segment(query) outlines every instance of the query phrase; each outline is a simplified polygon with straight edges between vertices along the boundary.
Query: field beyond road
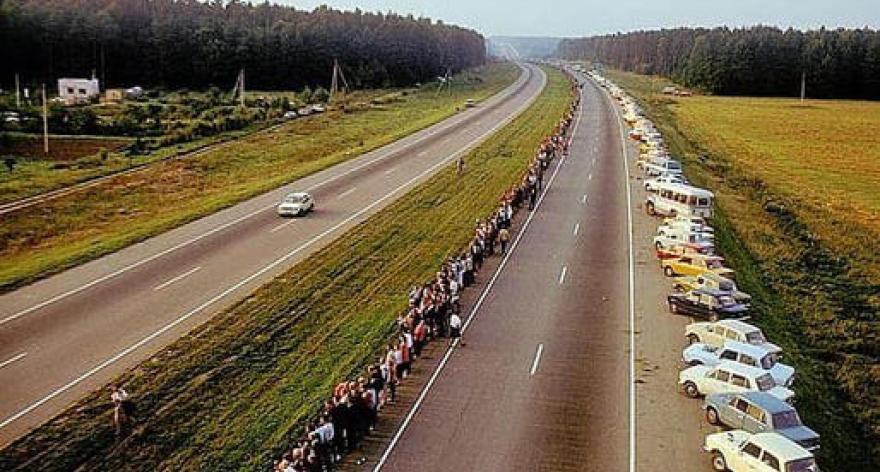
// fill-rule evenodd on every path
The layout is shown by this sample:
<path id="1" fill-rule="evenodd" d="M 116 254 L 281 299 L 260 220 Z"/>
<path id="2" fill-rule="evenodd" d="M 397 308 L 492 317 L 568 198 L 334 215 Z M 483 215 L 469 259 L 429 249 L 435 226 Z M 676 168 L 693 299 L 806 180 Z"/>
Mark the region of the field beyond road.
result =
<path id="1" fill-rule="evenodd" d="M 609 77 L 637 97 L 664 135 L 672 153 L 684 161 L 687 175 L 695 183 L 716 193 L 716 244 L 736 273 L 740 288 L 753 294 L 754 321 L 784 350 L 784 361 L 798 369 L 794 385 L 798 410 L 806 423 L 822 435 L 822 447 L 818 454 L 823 470 L 877 470 L 880 465 L 880 251 L 880 138 L 874 131 L 880 123 L 880 103 L 868 102 L 807 100 L 803 106 L 797 100 L 764 98 L 668 97 L 655 93 L 668 83 L 660 79 L 612 71 Z"/>
<path id="2" fill-rule="evenodd" d="M 154 163 L 142 172 L 118 176 L 70 196 L 56 199 L 4 215 L 0 235 L 0 290 L 9 290 L 39 278 L 114 251 L 163 232 L 389 143 L 440 121 L 454 114 L 468 98 L 479 101 L 488 98 L 512 83 L 519 74 L 519 68 L 511 64 L 496 63 L 457 76 L 451 89 L 438 94 L 433 85 L 408 93 L 397 92 L 376 99 L 362 111 L 343 112 L 337 109 L 321 115 L 293 121 L 272 131 L 252 135 L 192 158 Z"/>
<path id="3" fill-rule="evenodd" d="M 115 439 L 106 391 L 97 391 L 35 431 L 0 452 L 0 470 L 265 470 L 302 428 L 304 420 L 311 417 L 337 382 L 362 370 L 393 333 L 395 318 L 406 306 L 410 286 L 430 279 L 445 258 L 456 253 L 471 239 L 475 219 L 489 215 L 506 189 L 520 178 L 543 136 L 549 134 L 567 107 L 570 97 L 568 80 L 560 73 L 546 68 L 548 82 L 544 91 L 526 111 L 467 155 L 467 170 L 459 177 L 453 167 L 447 168 L 229 309 L 220 314 L 118 379 L 137 401 L 140 422 L 133 433 L 121 441 Z"/>

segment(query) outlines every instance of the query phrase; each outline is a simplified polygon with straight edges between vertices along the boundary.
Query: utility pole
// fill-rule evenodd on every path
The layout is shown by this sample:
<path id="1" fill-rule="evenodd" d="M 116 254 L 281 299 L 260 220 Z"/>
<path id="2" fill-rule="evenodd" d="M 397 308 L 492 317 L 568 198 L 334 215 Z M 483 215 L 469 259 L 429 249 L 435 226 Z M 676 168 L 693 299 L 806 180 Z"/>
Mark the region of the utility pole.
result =
<path id="1" fill-rule="evenodd" d="M 15 79 L 16 101 L 16 108 L 19 109 L 21 108 L 20 95 L 20 82 L 19 75 L 17 72 L 15 75 Z"/>
<path id="2" fill-rule="evenodd" d="M 339 64 L 337 59 L 334 59 L 334 62 L 330 90 L 330 101 L 332 101 L 334 96 L 340 91 L 339 82 L 341 79 L 343 86 L 342 90 L 344 94 L 347 91 L 349 87 Z"/>
<path id="3" fill-rule="evenodd" d="M 43 117 L 43 124 L 44 146 L 44 154 L 48 155 L 49 153 L 48 121 L 48 111 L 46 95 L 46 88 L 45 83 L 42 86 Z"/>
<path id="4" fill-rule="evenodd" d="M 240 72 L 240 103 L 242 108 L 246 107 L 245 106 L 245 70 L 243 67 Z"/>
<path id="5" fill-rule="evenodd" d="M 806 74 L 805 69 L 802 73 L 801 88 L 800 98 L 801 104 L 803 104 L 805 99 L 806 83 Z"/>

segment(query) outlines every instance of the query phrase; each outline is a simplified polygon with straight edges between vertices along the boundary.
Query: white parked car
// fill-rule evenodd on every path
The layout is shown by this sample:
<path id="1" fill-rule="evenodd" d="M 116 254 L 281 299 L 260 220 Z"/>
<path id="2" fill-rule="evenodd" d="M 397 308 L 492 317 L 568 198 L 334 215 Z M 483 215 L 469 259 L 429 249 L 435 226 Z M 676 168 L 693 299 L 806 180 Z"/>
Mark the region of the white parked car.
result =
<path id="1" fill-rule="evenodd" d="M 680 174 L 676 175 L 668 174 L 670 175 L 661 175 L 655 178 L 645 180 L 644 185 L 645 190 L 651 192 L 656 188 L 658 183 L 668 183 L 687 184 L 687 181 Z"/>
<path id="2" fill-rule="evenodd" d="M 665 174 L 670 175 L 682 175 L 682 168 L 681 163 L 673 159 L 665 159 L 663 160 L 656 160 L 647 164 L 645 170 L 648 176 L 657 176 Z"/>
<path id="3" fill-rule="evenodd" d="M 283 117 L 285 120 L 289 120 L 294 119 L 298 117 L 298 115 L 296 111 L 291 110 L 284 113 Z"/>
<path id="4" fill-rule="evenodd" d="M 302 192 L 295 192 L 287 195 L 277 207 L 277 211 L 280 216 L 301 216 L 314 209 L 314 199 L 308 193 Z"/>
<path id="5" fill-rule="evenodd" d="M 726 341 L 721 348 L 702 343 L 691 344 L 683 350 L 682 357 L 684 363 L 691 366 L 702 365 L 713 367 L 726 360 L 757 368 L 771 375 L 777 384 L 790 387 L 793 382 L 795 371 L 793 367 L 779 362 L 781 357 L 779 353 L 770 351 L 763 347 L 734 341 Z"/>
<path id="6" fill-rule="evenodd" d="M 766 351 L 778 354 L 783 351 L 780 347 L 768 341 L 761 329 L 743 321 L 729 319 L 715 322 L 697 322 L 687 325 L 685 329 L 685 335 L 689 343 L 704 343 L 716 347 L 720 347 L 728 340 L 737 341 L 762 347 Z"/>
<path id="7" fill-rule="evenodd" d="M 759 391 L 766 392 L 785 402 L 791 402 L 794 396 L 793 391 L 776 383 L 771 375 L 760 369 L 735 362 L 724 360 L 714 367 L 699 365 L 688 367 L 679 373 L 679 384 L 687 396 L 694 398 L 717 393 Z"/>
<path id="8" fill-rule="evenodd" d="M 670 248 L 678 245 L 695 243 L 700 244 L 713 244 L 714 234 L 697 231 L 693 232 L 683 228 L 672 228 L 660 226 L 656 235 L 653 240 L 654 248 L 659 249 Z"/>
<path id="9" fill-rule="evenodd" d="M 820 472 L 813 454 L 794 442 L 775 432 L 767 432 L 752 434 L 742 430 L 735 430 L 710 434 L 705 438 L 703 450 L 712 455 L 712 467 L 716 472 Z"/>

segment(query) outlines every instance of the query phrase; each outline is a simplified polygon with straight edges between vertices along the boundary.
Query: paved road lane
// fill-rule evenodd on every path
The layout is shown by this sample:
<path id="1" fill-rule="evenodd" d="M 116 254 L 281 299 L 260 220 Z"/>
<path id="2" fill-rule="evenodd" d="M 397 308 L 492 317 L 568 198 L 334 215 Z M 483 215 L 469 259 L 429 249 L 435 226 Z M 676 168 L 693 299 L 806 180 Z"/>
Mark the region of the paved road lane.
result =
<path id="1" fill-rule="evenodd" d="M 383 464 L 382 471 L 432 470 L 445 471 L 573 470 L 626 471 L 629 467 L 629 269 L 626 211 L 626 183 L 620 151 L 621 139 L 612 109 L 597 89 L 587 85 L 570 157 L 558 163 L 559 171 L 507 265 L 488 294 L 464 336 L 468 346 L 456 349 Z"/>
<path id="2" fill-rule="evenodd" d="M 535 66 L 526 66 L 522 75 L 514 85 L 481 105 L 395 143 L 141 243 L 0 297 L 0 445 L 46 420 L 86 392 L 101 385 L 315 251 L 346 230 L 387 205 L 489 135 L 521 111 L 541 92 L 547 77 Z M 286 192 L 305 189 L 316 195 L 317 210 L 307 218 L 289 220 L 276 217 L 273 208 Z"/>

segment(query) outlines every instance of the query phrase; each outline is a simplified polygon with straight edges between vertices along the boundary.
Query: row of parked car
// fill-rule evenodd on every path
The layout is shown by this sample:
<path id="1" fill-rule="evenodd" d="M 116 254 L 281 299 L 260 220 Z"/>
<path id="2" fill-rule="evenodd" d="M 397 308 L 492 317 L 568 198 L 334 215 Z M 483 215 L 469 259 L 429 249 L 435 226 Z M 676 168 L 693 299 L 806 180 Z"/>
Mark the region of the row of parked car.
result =
<path id="1" fill-rule="evenodd" d="M 622 105 L 624 118 L 631 127 L 630 138 L 639 142 L 640 155 L 636 165 L 645 172 L 646 209 L 649 214 L 663 218 L 653 241 L 661 269 L 672 282 L 673 291 L 666 297 L 671 313 L 703 319 L 688 324 L 685 330 L 687 344 L 682 353 L 683 369 L 679 375 L 679 384 L 684 394 L 692 398 L 704 397 L 703 408 L 707 422 L 727 430 L 707 435 L 702 449 L 711 454 L 711 466 L 718 471 L 815 472 L 819 470 L 813 454 L 820 446 L 819 434 L 803 424 L 793 403 L 794 392 L 790 389 L 795 379 L 795 369 L 781 362 L 782 349 L 768 340 L 759 328 L 748 323 L 752 296 L 737 289 L 734 271 L 724 265 L 724 259 L 716 253 L 714 228 L 708 223 L 712 216 L 714 196 L 707 190 L 692 186 L 684 176 L 681 163 L 670 155 L 661 134 L 628 94 L 598 73 L 591 72 L 591 78 L 606 89 Z"/>

